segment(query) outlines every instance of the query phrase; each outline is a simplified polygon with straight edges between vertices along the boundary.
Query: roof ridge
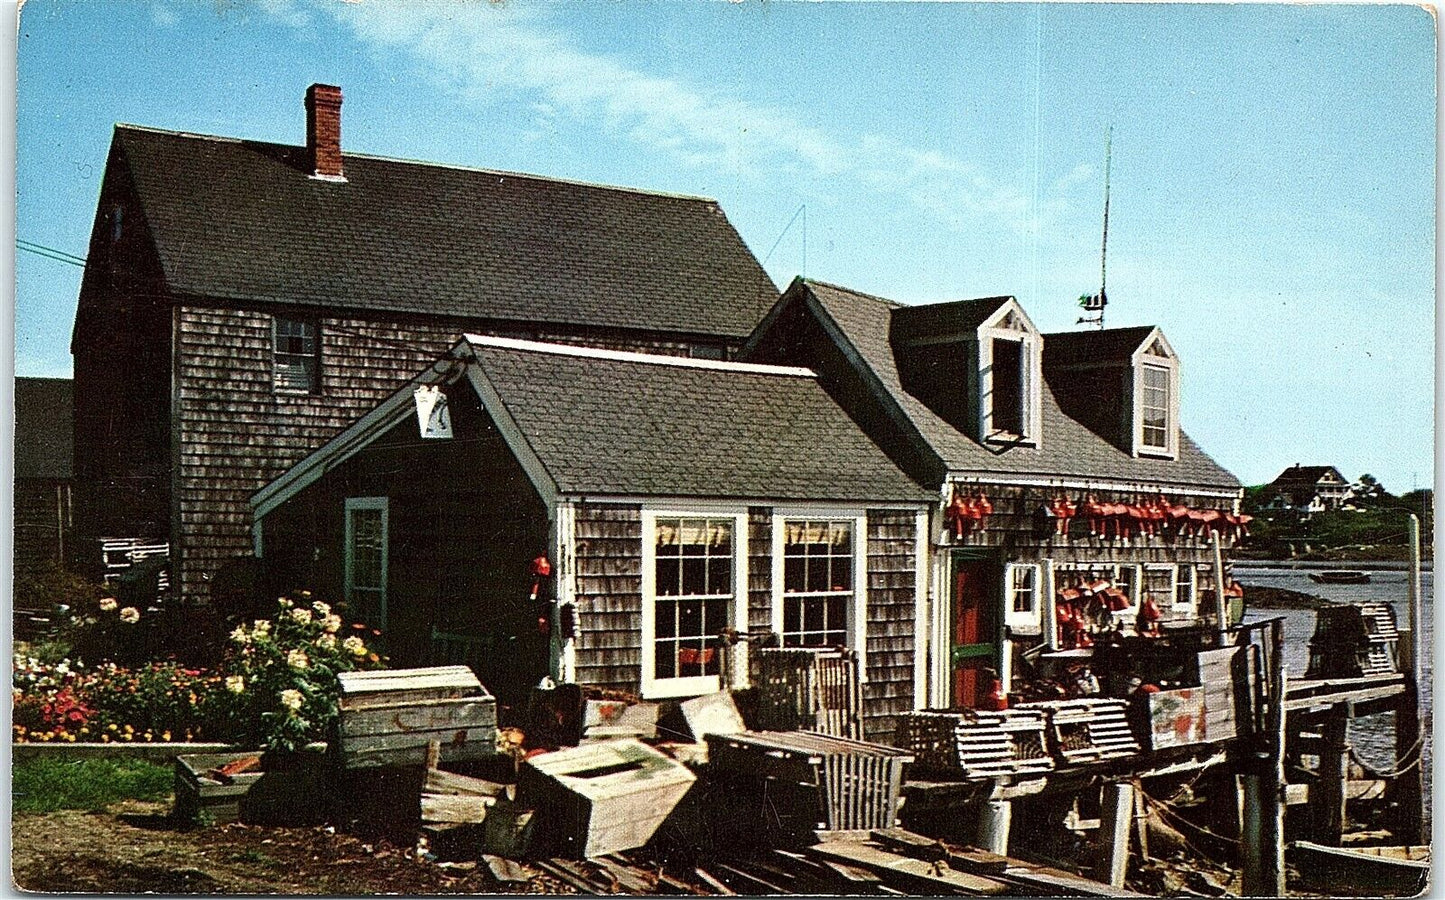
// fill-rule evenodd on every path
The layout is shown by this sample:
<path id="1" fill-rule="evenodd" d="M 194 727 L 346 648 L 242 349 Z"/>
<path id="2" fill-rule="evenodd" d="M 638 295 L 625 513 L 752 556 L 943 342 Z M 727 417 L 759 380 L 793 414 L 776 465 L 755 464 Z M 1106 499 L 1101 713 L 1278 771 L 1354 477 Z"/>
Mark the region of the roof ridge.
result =
<path id="1" fill-rule="evenodd" d="M 877 301 L 888 305 L 893 308 L 903 308 L 909 305 L 874 294 L 819 279 L 800 277 L 804 284 L 809 286 L 816 285 L 839 291 L 858 297 Z"/>
<path id="2" fill-rule="evenodd" d="M 504 349 L 624 362 L 751 374 L 762 374 L 816 379 L 816 373 L 810 369 L 801 367 L 702 359 L 599 348 L 570 344 L 547 342 L 465 333 L 462 338 L 469 344 Z"/>
<path id="3" fill-rule="evenodd" d="M 649 196 L 716 204 L 718 199 L 703 195 L 663 191 L 531 173 L 409 158 L 343 150 L 341 158 L 360 158 L 394 163 L 518 178 Z M 305 146 L 272 141 L 167 129 L 131 123 L 117 122 L 114 128 L 152 133 L 197 140 L 206 140 L 236 144 L 259 144 L 291 150 L 304 150 Z"/>

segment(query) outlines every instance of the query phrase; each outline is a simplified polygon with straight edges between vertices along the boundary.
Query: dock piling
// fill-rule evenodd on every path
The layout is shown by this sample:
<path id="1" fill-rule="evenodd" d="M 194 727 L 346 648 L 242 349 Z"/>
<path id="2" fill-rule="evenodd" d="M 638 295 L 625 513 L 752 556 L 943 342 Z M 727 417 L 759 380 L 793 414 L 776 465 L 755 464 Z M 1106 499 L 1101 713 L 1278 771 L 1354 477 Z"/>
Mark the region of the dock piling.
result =
<path id="1" fill-rule="evenodd" d="M 1101 812 L 1100 836 L 1103 841 L 1096 871 L 1096 879 L 1118 889 L 1124 886 L 1129 853 L 1131 827 L 1135 806 L 1135 793 L 1133 784 L 1129 782 L 1111 782 L 1104 785 Z"/>
<path id="2" fill-rule="evenodd" d="M 1011 824 L 1012 800 L 988 800 L 981 806 L 979 823 L 977 847 L 1001 856 L 1007 856 Z"/>

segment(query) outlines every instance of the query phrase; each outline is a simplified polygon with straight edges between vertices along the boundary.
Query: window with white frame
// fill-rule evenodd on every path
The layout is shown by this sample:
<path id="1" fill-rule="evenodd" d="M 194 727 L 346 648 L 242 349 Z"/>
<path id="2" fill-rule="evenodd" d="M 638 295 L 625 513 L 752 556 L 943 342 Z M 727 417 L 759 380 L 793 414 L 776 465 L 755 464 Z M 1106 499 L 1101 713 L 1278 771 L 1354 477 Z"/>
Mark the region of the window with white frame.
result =
<path id="1" fill-rule="evenodd" d="M 320 349 L 319 330 L 314 321 L 277 317 L 273 320 L 274 362 L 273 384 L 277 391 L 314 394 L 319 388 L 319 369 Z"/>
<path id="2" fill-rule="evenodd" d="M 644 515 L 643 642 L 643 691 L 646 696 L 677 696 L 706 693 L 720 689 L 723 659 L 719 638 L 724 629 L 739 627 L 741 581 L 740 544 L 745 543 L 745 517 L 731 514 L 699 515 L 648 513 Z"/>
<path id="3" fill-rule="evenodd" d="M 1172 565 L 1149 565 L 1144 568 L 1142 587 L 1142 598 L 1152 600 L 1161 612 L 1171 611 L 1175 602 L 1176 567 Z"/>
<path id="4" fill-rule="evenodd" d="M 1007 564 L 1005 574 L 1005 620 L 1009 628 L 1021 631 L 1037 630 L 1040 626 L 1039 587 L 1040 583 L 1039 568 L 1036 564 Z"/>
<path id="5" fill-rule="evenodd" d="M 1146 364 L 1142 366 L 1140 407 L 1141 423 L 1141 444 L 1144 449 L 1167 452 L 1171 449 L 1170 422 L 1172 405 L 1171 396 L 1171 371 L 1164 367 Z"/>
<path id="6" fill-rule="evenodd" d="M 792 647 L 832 647 L 849 645 L 849 623 L 855 596 L 855 570 L 857 551 L 855 536 L 856 523 L 852 520 L 784 519 L 780 524 L 782 560 L 781 626 L 778 630 L 782 645 Z"/>
<path id="7" fill-rule="evenodd" d="M 1196 612 L 1196 567 L 1191 564 L 1178 564 L 1171 612 L 1176 616 L 1194 616 Z"/>
<path id="8" fill-rule="evenodd" d="M 1015 300 L 1009 300 L 992 316 L 978 327 L 976 344 L 979 367 L 977 374 L 979 427 L 981 439 L 1011 443 L 1039 444 L 1041 428 L 1040 403 L 1042 337 Z"/>
<path id="9" fill-rule="evenodd" d="M 387 624 L 388 530 L 388 499 L 384 497 L 356 497 L 345 500 L 345 552 L 344 591 L 349 610 L 353 617 L 378 629 L 385 629 Z"/>

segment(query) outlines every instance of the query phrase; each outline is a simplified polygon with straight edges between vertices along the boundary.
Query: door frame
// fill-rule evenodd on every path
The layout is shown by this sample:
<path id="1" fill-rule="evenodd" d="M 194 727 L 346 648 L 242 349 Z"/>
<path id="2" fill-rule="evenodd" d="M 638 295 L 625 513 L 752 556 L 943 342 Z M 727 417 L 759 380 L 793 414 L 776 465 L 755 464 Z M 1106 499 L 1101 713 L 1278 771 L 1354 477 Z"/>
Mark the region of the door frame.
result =
<path id="1" fill-rule="evenodd" d="M 998 671 L 1005 633 L 1002 600 L 1002 554 L 995 548 L 954 547 L 938 554 L 937 575 L 940 589 L 936 595 L 943 601 L 935 605 L 936 614 L 934 625 L 936 655 L 931 701 L 936 708 L 947 708 L 954 705 L 954 679 L 956 648 L 954 634 L 957 609 L 956 585 L 959 569 L 966 565 L 976 565 L 988 572 L 991 582 L 986 588 L 984 602 L 993 604 L 992 640 L 971 646 L 982 647 L 992 643 L 992 652 L 985 651 L 991 666 Z"/>

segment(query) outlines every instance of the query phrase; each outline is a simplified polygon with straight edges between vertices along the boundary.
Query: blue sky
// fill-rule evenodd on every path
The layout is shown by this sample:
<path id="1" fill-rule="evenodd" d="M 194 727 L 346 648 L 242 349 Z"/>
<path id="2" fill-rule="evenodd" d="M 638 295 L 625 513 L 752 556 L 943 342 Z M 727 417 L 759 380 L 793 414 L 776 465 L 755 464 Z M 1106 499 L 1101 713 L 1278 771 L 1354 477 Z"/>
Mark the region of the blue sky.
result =
<path id="1" fill-rule="evenodd" d="M 1108 324 L 1160 324 L 1183 359 L 1183 422 L 1193 437 L 1248 484 L 1266 481 L 1290 463 L 1334 463 L 1351 479 L 1368 470 L 1397 492 L 1433 481 L 1435 108 L 1433 18 L 1415 6 L 1265 6 L 795 3 L 437 4 L 245 2 L 108 4 L 31 0 L 23 8 L 18 48 L 18 238 L 83 256 L 114 122 L 293 143 L 304 140 L 303 91 L 313 80 L 343 85 L 345 149 L 713 196 L 781 287 L 799 272 L 910 303 L 1013 293 L 1044 331 L 1075 328 L 1078 295 L 1098 288 L 1105 131 L 1114 126 Z M 16 373 L 66 376 L 80 268 L 17 253 Z"/>

